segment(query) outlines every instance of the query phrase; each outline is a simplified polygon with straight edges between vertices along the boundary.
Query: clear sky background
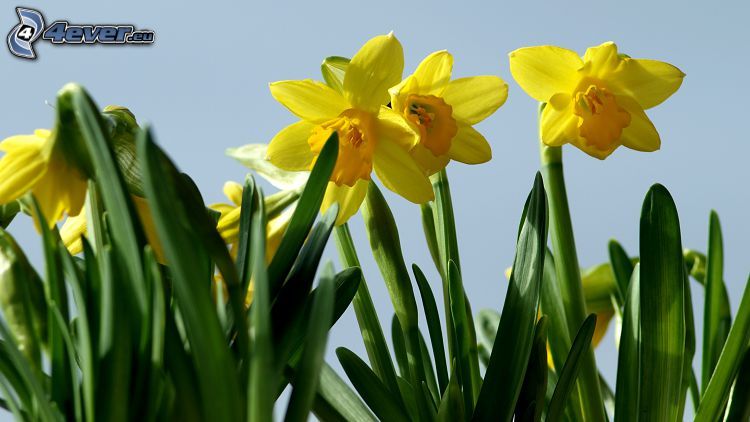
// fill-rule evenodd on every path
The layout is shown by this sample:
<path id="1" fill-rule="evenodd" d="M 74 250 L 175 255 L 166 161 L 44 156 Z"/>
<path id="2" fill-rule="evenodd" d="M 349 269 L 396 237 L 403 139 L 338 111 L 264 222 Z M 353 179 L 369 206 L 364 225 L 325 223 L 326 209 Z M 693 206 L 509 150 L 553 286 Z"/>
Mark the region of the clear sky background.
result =
<path id="1" fill-rule="evenodd" d="M 662 151 L 649 154 L 620 149 L 605 161 L 596 160 L 571 147 L 565 147 L 565 168 L 572 216 L 582 267 L 606 261 L 608 239 L 617 238 L 631 254 L 637 254 L 640 209 L 646 192 L 652 183 L 663 183 L 673 195 L 679 211 L 684 247 L 706 250 L 709 210 L 718 210 L 724 230 L 725 274 L 734 313 L 750 271 L 746 242 L 750 237 L 747 161 L 750 148 L 747 135 L 748 18 L 750 5 L 747 1 L 705 2 L 668 1 L 482 2 L 319 1 L 294 3 L 283 1 L 154 2 L 135 0 L 124 2 L 26 2 L 22 5 L 42 10 L 48 22 L 60 19 L 83 24 L 130 23 L 156 31 L 156 43 L 149 47 L 59 47 L 37 42 L 38 61 L 14 59 L 4 48 L 0 55 L 3 79 L 0 83 L 0 139 L 53 125 L 53 111 L 44 101 L 54 102 L 57 90 L 70 80 L 84 84 L 101 106 L 116 104 L 129 107 L 141 122 L 152 122 L 159 142 L 180 166 L 196 180 L 208 203 L 223 200 L 221 185 L 227 180 L 243 181 L 245 169 L 223 154 L 226 148 L 253 142 L 268 142 L 277 131 L 297 119 L 270 97 L 268 82 L 285 79 L 319 78 L 320 61 L 332 55 L 352 56 L 367 39 L 393 30 L 404 46 L 407 75 L 425 55 L 445 48 L 455 56 L 454 77 L 497 74 L 510 84 L 508 103 L 477 127 L 493 145 L 493 161 L 477 167 L 453 163 L 448 168 L 452 186 L 465 288 L 474 309 L 501 308 L 507 287 L 502 271 L 512 262 L 518 219 L 538 165 L 536 103 L 511 79 L 506 53 L 523 46 L 554 44 L 583 53 L 587 47 L 611 40 L 631 57 L 660 59 L 674 64 L 687 74 L 681 89 L 664 104 L 648 112 L 662 136 Z M 406 263 L 416 262 L 424 269 L 439 295 L 438 279 L 425 246 L 418 207 L 395 195 L 386 195 L 398 222 Z M 350 223 L 373 298 L 386 332 L 390 332 L 392 305 L 369 250 L 359 214 Z M 333 349 L 343 345 L 365 357 L 354 314 L 350 309 L 331 332 L 328 361 L 338 368 Z M 36 263 L 41 263 L 40 240 L 26 217 L 21 217 L 10 228 Z M 602 371 L 613 386 L 617 368 L 612 328 L 596 354 Z M 16 25 L 15 2 L 0 9 L 0 36 Z M 693 282 L 697 332 L 701 333 L 703 292 Z M 327 257 L 339 263 L 332 244 Z"/>

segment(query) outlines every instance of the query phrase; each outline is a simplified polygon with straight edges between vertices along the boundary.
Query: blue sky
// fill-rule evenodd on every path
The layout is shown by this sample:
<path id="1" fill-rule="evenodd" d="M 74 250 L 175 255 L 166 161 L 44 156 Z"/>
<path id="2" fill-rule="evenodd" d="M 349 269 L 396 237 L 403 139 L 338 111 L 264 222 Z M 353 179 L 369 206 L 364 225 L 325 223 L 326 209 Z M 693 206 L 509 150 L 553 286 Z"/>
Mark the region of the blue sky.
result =
<path id="1" fill-rule="evenodd" d="M 726 280 L 735 311 L 750 268 L 745 252 L 750 226 L 746 220 L 750 206 L 745 169 L 750 148 L 746 131 L 748 87 L 748 2 L 604 1 L 538 2 L 281 2 L 151 2 L 134 0 L 126 2 L 37 2 L 23 4 L 43 11 L 48 21 L 64 19 L 79 23 L 129 23 L 156 31 L 156 43 L 149 47 L 58 47 L 37 44 L 39 59 L 29 63 L 0 52 L 4 79 L 0 84 L 0 138 L 52 126 L 53 110 L 46 104 L 66 82 L 75 81 L 85 85 L 100 105 L 117 104 L 129 107 L 141 122 L 153 123 L 158 141 L 197 182 L 208 202 L 222 201 L 221 187 L 225 180 L 242 181 L 246 171 L 223 153 L 226 148 L 253 142 L 265 142 L 295 118 L 271 97 L 266 84 L 275 80 L 318 78 L 321 59 L 331 55 L 351 56 L 368 38 L 393 30 L 404 46 L 407 74 L 431 51 L 447 49 L 455 56 L 454 76 L 500 75 L 510 86 L 508 103 L 478 127 L 493 146 L 493 161 L 481 166 L 449 165 L 466 289 L 474 309 L 502 307 L 506 285 L 502 272 L 512 261 L 517 221 L 538 165 L 536 105 L 511 78 L 506 53 L 523 46 L 554 43 L 583 53 L 586 47 L 612 40 L 629 56 L 667 60 L 687 73 L 682 88 L 665 103 L 648 112 L 662 136 L 662 151 L 647 154 L 621 149 L 602 162 L 566 146 L 565 166 L 572 216 L 581 263 L 584 267 L 605 261 L 607 241 L 616 237 L 632 254 L 637 254 L 639 214 L 648 186 L 659 181 L 671 191 L 680 212 L 683 246 L 705 250 L 709 209 L 717 209 L 724 229 Z M 406 261 L 419 263 L 435 286 L 438 280 L 424 243 L 418 207 L 394 195 L 387 195 L 398 222 Z M 351 223 L 366 276 L 386 332 L 390 331 L 391 303 L 369 251 L 359 215 Z M 365 356 L 353 312 L 348 311 L 332 332 L 329 349 L 344 345 Z M 10 227 L 35 261 L 40 262 L 40 242 L 30 223 L 21 219 Z M 597 354 L 604 376 L 614 382 L 616 359 L 611 330 Z M 0 32 L 17 24 L 13 4 L 0 11 Z M 702 304 L 703 292 L 693 283 L 693 300 Z M 699 333 L 702 322 L 698 309 L 696 323 Z M 333 247 L 327 256 L 338 263 Z M 333 353 L 328 354 L 329 361 L 337 367 Z"/>

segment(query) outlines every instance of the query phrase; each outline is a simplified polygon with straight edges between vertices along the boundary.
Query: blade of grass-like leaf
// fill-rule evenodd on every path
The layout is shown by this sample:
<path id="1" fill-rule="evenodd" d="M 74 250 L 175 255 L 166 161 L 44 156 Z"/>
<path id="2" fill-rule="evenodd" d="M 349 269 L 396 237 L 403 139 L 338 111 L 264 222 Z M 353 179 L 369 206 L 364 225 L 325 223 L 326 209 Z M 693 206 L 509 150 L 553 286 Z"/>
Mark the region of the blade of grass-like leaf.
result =
<path id="1" fill-rule="evenodd" d="M 684 417 L 684 411 L 688 393 L 694 380 L 693 361 L 696 348 L 696 343 L 695 328 L 692 304 L 692 294 L 690 286 L 690 280 L 687 271 L 683 271 L 684 298 L 683 302 L 685 305 L 684 317 L 685 321 L 685 336 L 683 356 L 683 365 L 682 388 L 680 395 L 680 408 L 678 414 Z"/>
<path id="2" fill-rule="evenodd" d="M 707 253 L 706 281 L 705 286 L 703 352 L 702 359 L 702 391 L 705 392 L 719 356 L 726 340 L 731 322 L 731 314 L 723 280 L 723 244 L 721 228 L 717 213 L 712 210 L 710 214 L 709 225 L 709 237 Z"/>
<path id="3" fill-rule="evenodd" d="M 373 370 L 379 378 L 393 394 L 399 395 L 395 368 L 368 288 L 366 281 L 363 276 L 352 303 L 368 357 Z M 342 267 L 359 267 L 360 264 L 347 223 L 335 228 L 334 235 Z"/>
<path id="4" fill-rule="evenodd" d="M 546 247 L 540 303 L 541 312 L 549 317 L 548 342 L 551 356 L 554 367 L 558 370 L 563 367 L 572 343 L 568 327 L 568 321 L 560 285 L 556 272 L 555 260 L 550 250 Z M 576 388 L 570 396 L 566 408 L 566 414 L 573 415 L 573 420 L 582 420 L 582 396 L 584 392 L 581 383 L 577 381 Z M 553 390 L 549 390 L 550 400 Z"/>
<path id="5" fill-rule="evenodd" d="M 323 277 L 316 292 L 309 321 L 307 334 L 301 360 L 295 375 L 296 382 L 289 402 L 285 420 L 291 422 L 298 421 L 302 422 L 306 421 L 314 400 L 326 346 L 328 334 L 334 309 L 334 291 L 333 278 Z"/>
<path id="6" fill-rule="evenodd" d="M 427 388 L 427 391 L 432 399 L 432 403 L 435 408 L 438 406 L 440 398 L 440 392 L 438 389 L 436 378 L 432 363 L 423 334 L 420 332 L 419 339 L 420 349 L 422 353 L 422 362 L 423 362 L 426 381 L 423 385 Z"/>
<path id="7" fill-rule="evenodd" d="M 750 347 L 745 352 L 737 377 L 732 388 L 732 394 L 727 406 L 726 421 L 731 422 L 750 421 Z"/>
<path id="8" fill-rule="evenodd" d="M 268 274 L 270 285 L 270 298 L 273 299 L 283 283 L 285 277 L 292 265 L 312 226 L 321 204 L 332 172 L 338 157 L 338 133 L 334 131 L 326 142 L 311 172 L 308 180 L 278 248 L 268 268 Z"/>
<path id="9" fill-rule="evenodd" d="M 742 362 L 743 356 L 746 352 L 748 343 L 750 339 L 750 280 L 747 282 L 738 311 L 713 374 L 707 388 L 702 397 L 696 416 L 696 421 L 714 421 L 719 419 L 729 398 L 730 390 Z"/>
<path id="10" fill-rule="evenodd" d="M 45 261 L 46 285 L 46 292 L 49 309 L 56 304 L 59 308 L 63 318 L 67 321 L 69 317 L 67 292 L 65 288 L 63 271 L 58 250 L 62 244 L 57 233 L 57 229 L 51 230 L 36 200 L 31 197 L 31 203 L 34 216 L 42 232 L 42 237 Z M 48 312 L 48 320 L 47 324 L 48 332 L 49 355 L 51 370 L 51 397 L 65 415 L 73 411 L 70 401 L 73 397 L 71 389 L 73 376 L 68 362 L 68 353 L 73 352 L 66 348 L 63 336 L 57 324 L 54 316 Z"/>
<path id="11" fill-rule="evenodd" d="M 164 249 L 165 259 L 169 262 L 176 299 L 183 318 L 197 370 L 202 399 L 206 406 L 204 417 L 208 419 L 226 420 L 240 420 L 240 389 L 233 365 L 233 357 L 229 354 L 223 334 L 208 291 L 208 283 L 204 276 L 207 263 L 205 245 L 195 230 L 212 229 L 207 215 L 204 222 L 209 227 L 193 228 L 188 212 L 193 206 L 180 198 L 178 188 L 185 181 L 170 161 L 152 141 L 149 130 L 145 129 L 138 135 L 138 156 L 143 166 L 144 191 L 149 202 L 157 233 Z"/>
<path id="12" fill-rule="evenodd" d="M 470 362 L 471 358 L 469 350 L 471 342 L 468 325 L 467 321 L 469 317 L 466 313 L 466 308 L 464 300 L 464 291 L 461 276 L 455 263 L 450 260 L 448 268 L 449 296 L 451 308 L 453 331 L 457 348 L 456 353 L 458 381 L 461 387 L 464 398 L 464 406 L 467 412 L 472 412 L 478 392 L 474 392 L 471 380 L 471 371 Z M 469 418 L 470 413 L 465 416 Z"/>
<path id="13" fill-rule="evenodd" d="M 251 309 L 251 329 L 254 334 L 250 359 L 250 379 L 248 385 L 248 420 L 271 420 L 273 407 L 271 391 L 268 387 L 268 381 L 276 379 L 271 368 L 273 361 L 271 322 L 270 291 L 270 282 L 265 264 L 266 247 L 265 230 L 266 225 L 262 194 L 255 198 L 254 207 L 259 211 L 253 215 L 252 224 L 251 254 L 252 270 L 251 275 L 254 281 L 254 288 L 253 301 Z"/>
<path id="14" fill-rule="evenodd" d="M 406 348 L 401 325 L 399 323 L 397 316 L 394 314 L 392 318 L 391 331 L 391 335 L 393 347 L 393 351 L 399 368 L 399 372 L 400 376 L 406 379 L 411 379 Z"/>
<path id="15" fill-rule="evenodd" d="M 446 390 L 449 381 L 448 376 L 443 338 L 438 310 L 435 298 L 429 283 L 421 269 L 416 264 L 412 264 L 412 270 L 418 286 L 428 328 L 433 356 L 435 361 L 435 365 L 439 388 L 439 395 Z"/>
<path id="16" fill-rule="evenodd" d="M 76 327 L 77 357 L 80 365 L 81 381 L 81 386 L 83 397 L 83 408 L 86 421 L 93 421 L 95 417 L 95 404 L 96 378 L 94 358 L 89 326 L 89 316 L 86 307 L 86 301 L 82 285 L 82 275 L 68 252 L 65 248 L 60 248 L 60 256 L 65 273 L 71 286 L 77 310 Z M 78 372 L 78 368 L 71 367 L 72 374 Z M 62 320 L 62 313 L 58 316 Z M 77 390 L 78 386 L 73 386 Z"/>
<path id="17" fill-rule="evenodd" d="M 596 314 L 591 314 L 586 318 L 574 340 L 564 366 L 559 373 L 557 384 L 547 410 L 547 420 L 556 421 L 562 418 L 566 402 L 574 387 L 582 363 L 581 359 L 591 346 L 591 342 L 596 324 Z"/>
<path id="18" fill-rule="evenodd" d="M 166 319 L 166 307 L 163 282 L 160 270 L 154 252 L 148 245 L 144 254 L 144 261 L 146 266 L 147 276 L 152 290 L 151 297 L 152 308 L 151 317 L 152 328 L 151 351 L 151 368 L 147 394 L 150 399 L 147 404 L 146 412 L 144 416 L 144 421 L 153 421 L 157 419 L 158 412 L 161 407 L 165 392 L 165 382 L 161 374 L 164 369 L 164 362 Z"/>
<path id="19" fill-rule="evenodd" d="M 620 303 L 624 303 L 624 298 L 628 289 L 628 283 L 631 277 L 634 265 L 624 248 L 615 240 L 610 240 L 608 247 L 609 251 L 609 257 L 613 273 L 616 281 L 619 287 L 619 298 Z"/>
<path id="20" fill-rule="evenodd" d="M 640 359 L 639 347 L 640 343 L 640 322 L 641 318 L 640 305 L 640 264 L 636 264 L 632 273 L 627 292 L 625 302 L 618 357 L 615 404 L 615 422 L 625 422 L 638 420 L 640 381 L 639 377 Z"/>
<path id="21" fill-rule="evenodd" d="M 547 209 L 545 192 L 541 176 L 537 173 L 533 188 L 527 200 L 527 213 L 521 228 L 516 250 L 516 255 L 496 339 L 474 413 L 474 419 L 478 421 L 511 421 L 527 364 L 533 346 L 534 328 L 536 323 L 546 246 L 547 228 Z M 507 342 L 513 342 L 514 347 L 502 347 Z"/>
<path id="22" fill-rule="evenodd" d="M 249 276 L 251 263 L 250 257 L 251 220 L 255 210 L 253 208 L 255 192 L 255 182 L 252 176 L 248 174 L 243 187 L 240 214 L 240 222 L 238 239 L 237 244 L 237 253 L 236 258 L 237 272 L 241 286 L 240 291 L 247 292 L 250 280 Z"/>
<path id="23" fill-rule="evenodd" d="M 545 397 L 547 386 L 548 365 L 547 354 L 547 334 L 548 318 L 543 315 L 537 322 L 535 331 L 532 351 L 530 355 L 524 380 L 514 413 L 516 421 L 540 421 L 545 407 Z"/>
<path id="24" fill-rule="evenodd" d="M 454 363 L 449 383 L 442 397 L 439 409 L 437 415 L 437 421 L 442 422 L 456 422 L 465 420 L 465 413 L 463 396 L 458 382 L 455 365 Z"/>
<path id="25" fill-rule="evenodd" d="M 321 369 L 320 380 L 318 386 L 318 390 L 313 407 L 313 412 L 318 419 L 325 422 L 373 422 L 377 420 L 360 398 L 338 375 L 328 364 L 324 362 Z"/>
<path id="26" fill-rule="evenodd" d="M 62 338 L 67 350 L 68 364 L 72 374 L 77 374 L 78 368 L 76 358 L 75 347 L 65 320 L 56 303 L 52 303 L 49 310 L 56 325 L 61 334 Z M 83 420 L 83 413 L 81 395 L 77 375 L 71 378 L 71 384 L 70 388 L 72 392 L 72 397 L 75 420 L 79 421 Z"/>
<path id="27" fill-rule="evenodd" d="M 336 349 L 337 356 L 345 372 L 353 385 L 370 408 L 382 421 L 408 421 L 408 415 L 405 409 L 400 406 L 400 400 L 393 395 L 365 363 L 355 354 L 345 348 L 341 347 Z"/>
<path id="28" fill-rule="evenodd" d="M 685 307 L 691 304 L 685 304 L 684 279 L 685 264 L 683 260 L 679 221 L 674 201 L 665 187 L 656 183 L 649 191 L 644 201 L 641 217 L 640 232 L 640 375 L 639 419 L 665 421 L 681 419 L 680 409 L 681 397 L 684 393 L 682 383 L 686 336 Z"/>
<path id="29" fill-rule="evenodd" d="M 21 411 L 19 404 L 16 402 L 16 398 L 12 395 L 10 383 L 3 377 L 0 377 L 0 390 L 4 396 L 1 400 L 3 409 L 7 410 L 14 416 L 16 420 L 20 421 L 24 421 L 29 418 Z"/>

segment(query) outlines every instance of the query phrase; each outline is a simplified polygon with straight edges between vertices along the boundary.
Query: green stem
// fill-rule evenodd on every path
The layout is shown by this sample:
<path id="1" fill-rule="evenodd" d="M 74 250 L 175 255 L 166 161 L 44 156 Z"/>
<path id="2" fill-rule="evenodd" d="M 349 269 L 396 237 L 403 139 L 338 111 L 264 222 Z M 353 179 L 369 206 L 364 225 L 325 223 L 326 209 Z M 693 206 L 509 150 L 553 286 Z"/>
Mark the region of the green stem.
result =
<path id="1" fill-rule="evenodd" d="M 369 360 L 373 370 L 389 389 L 395 397 L 401 397 L 397 381 L 395 369 L 385 339 L 365 278 L 362 276 L 358 289 L 352 301 L 353 306 Z M 351 267 L 361 267 L 347 223 L 334 228 L 334 235 L 342 266 L 346 268 Z"/>
<path id="2" fill-rule="evenodd" d="M 549 147 L 540 141 L 541 170 L 548 198 L 550 221 L 550 234 L 555 260 L 557 278 L 567 318 L 570 338 L 574 338 L 578 329 L 586 318 L 586 308 L 574 238 L 564 179 L 561 147 Z M 583 357 L 583 362 L 578 381 L 584 420 L 597 422 L 606 420 L 593 347 Z"/>

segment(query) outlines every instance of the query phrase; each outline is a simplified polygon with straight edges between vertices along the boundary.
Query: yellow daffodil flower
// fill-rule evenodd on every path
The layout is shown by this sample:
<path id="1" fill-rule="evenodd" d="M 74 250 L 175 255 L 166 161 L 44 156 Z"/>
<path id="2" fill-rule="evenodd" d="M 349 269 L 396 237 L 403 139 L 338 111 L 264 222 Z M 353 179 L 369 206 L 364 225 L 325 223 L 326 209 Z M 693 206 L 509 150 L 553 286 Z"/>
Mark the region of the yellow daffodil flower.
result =
<path id="1" fill-rule="evenodd" d="M 84 202 L 87 186 L 86 179 L 73 164 L 68 161 L 61 151 L 50 131 L 40 129 L 29 135 L 18 135 L 7 138 L 0 143 L 0 150 L 6 153 L 0 160 L 0 204 L 5 204 L 13 201 L 30 192 L 34 195 L 44 216 L 51 228 L 65 215 L 74 216 L 79 214 Z"/>
<path id="2" fill-rule="evenodd" d="M 434 198 L 430 181 L 408 152 L 418 143 L 419 136 L 401 114 L 385 106 L 389 101 L 388 89 L 401 81 L 404 60 L 402 46 L 392 33 L 371 39 L 352 57 L 344 77 L 342 94 L 323 83 L 311 80 L 274 82 L 270 86 L 272 96 L 302 120 L 283 129 L 271 140 L 266 157 L 276 166 L 289 171 L 311 170 L 325 142 L 333 132 L 338 132 L 339 144 L 338 159 L 334 169 L 321 207 L 323 212 L 335 202 L 339 203 L 340 208 L 336 224 L 341 224 L 357 212 L 365 196 L 373 169 L 382 183 L 388 188 L 414 203 L 424 203 Z"/>
<path id="3" fill-rule="evenodd" d="M 83 249 L 83 245 L 81 237 L 87 235 L 87 218 L 85 212 L 81 212 L 76 216 L 68 217 L 60 229 L 60 235 L 63 243 L 72 256 L 81 253 Z M 158 261 L 163 264 L 166 262 L 164 255 L 162 246 L 157 236 L 153 219 L 146 199 L 134 195 L 130 195 L 146 236 L 147 240 L 153 249 Z"/>
<path id="4" fill-rule="evenodd" d="M 226 182 L 224 186 L 224 193 L 233 204 L 214 204 L 209 207 L 221 213 L 220 217 L 217 224 L 217 230 L 224 240 L 226 244 L 230 246 L 233 253 L 236 253 L 236 245 L 239 235 L 240 218 L 243 186 L 235 182 Z M 295 207 L 289 207 L 268 220 L 266 227 L 267 232 L 266 241 L 266 259 L 269 263 L 279 246 L 284 233 L 289 223 Z M 282 195 L 286 192 L 280 192 Z"/>
<path id="5" fill-rule="evenodd" d="M 510 53 L 510 67 L 512 75 L 525 92 L 533 98 L 546 104 L 541 116 L 540 137 L 547 146 L 560 146 L 569 142 L 591 156 L 601 159 L 607 158 L 620 144 L 638 151 L 650 152 L 660 149 L 660 138 L 654 126 L 644 111 L 663 102 L 679 88 L 685 75 L 675 66 L 661 61 L 642 59 L 633 59 L 618 53 L 617 47 L 612 41 L 587 49 L 582 59 L 574 51 L 552 46 L 543 46 L 522 48 Z"/>
<path id="6" fill-rule="evenodd" d="M 429 176 L 444 168 L 451 159 L 468 164 L 479 164 L 489 161 L 492 155 L 491 148 L 487 141 L 473 126 L 494 113 L 507 100 L 508 86 L 502 79 L 496 76 L 478 76 L 451 80 L 453 61 L 452 55 L 446 51 L 438 51 L 427 56 L 419 65 L 414 73 L 389 90 L 392 108 L 406 119 L 420 135 L 419 142 L 411 151 L 413 157 Z"/>

